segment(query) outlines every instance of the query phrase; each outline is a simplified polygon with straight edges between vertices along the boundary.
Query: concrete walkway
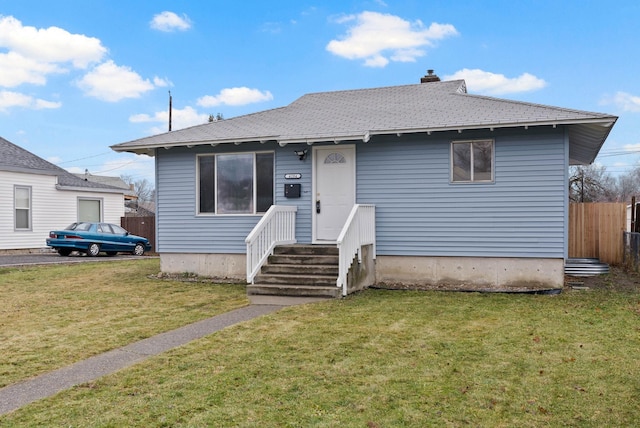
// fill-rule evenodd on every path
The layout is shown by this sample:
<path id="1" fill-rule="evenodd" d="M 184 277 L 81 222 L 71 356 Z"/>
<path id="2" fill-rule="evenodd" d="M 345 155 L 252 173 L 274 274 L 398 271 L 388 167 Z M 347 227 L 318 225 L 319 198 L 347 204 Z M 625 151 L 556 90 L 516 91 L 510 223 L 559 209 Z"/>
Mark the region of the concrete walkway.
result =
<path id="1" fill-rule="evenodd" d="M 285 301 L 279 302 L 274 300 L 272 304 L 251 305 L 173 330 L 90 358 L 71 365 L 4 388 L 0 389 L 0 415 L 8 413 L 37 400 L 51 396 L 59 392 L 77 385 L 93 381 L 103 376 L 133 365 L 148 358 L 218 331 L 232 325 L 274 312 L 285 306 L 298 303 L 306 303 L 302 301 Z"/>

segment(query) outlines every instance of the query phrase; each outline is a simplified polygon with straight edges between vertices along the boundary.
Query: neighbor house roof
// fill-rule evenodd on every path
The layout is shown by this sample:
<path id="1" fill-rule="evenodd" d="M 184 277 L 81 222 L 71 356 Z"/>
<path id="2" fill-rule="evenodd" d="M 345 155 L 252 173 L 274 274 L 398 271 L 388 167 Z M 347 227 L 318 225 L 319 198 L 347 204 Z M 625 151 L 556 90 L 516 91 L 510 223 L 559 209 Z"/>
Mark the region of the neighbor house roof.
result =
<path id="1" fill-rule="evenodd" d="M 126 183 L 121 177 L 94 175 L 85 170 L 85 173 L 80 174 L 74 173 L 75 176 L 83 180 L 89 181 L 95 183 L 99 183 L 105 185 L 122 189 L 126 199 L 137 199 L 137 196 L 133 188 L 133 185 Z"/>
<path id="2" fill-rule="evenodd" d="M 103 184 L 86 181 L 77 177 L 73 174 L 45 160 L 22 148 L 0 137 L 0 171 L 7 171 L 32 174 L 47 175 L 58 176 L 57 187 L 63 189 L 75 189 L 89 191 L 93 190 L 102 192 L 115 193 L 124 193 L 122 189 Z"/>
<path id="3" fill-rule="evenodd" d="M 339 142 L 350 140 L 368 141 L 375 135 L 456 131 L 462 133 L 466 130 L 568 125 L 571 163 L 592 163 L 618 117 L 610 115 L 468 94 L 464 80 L 398 86 L 306 94 L 287 106 L 156 135 L 112 146 L 115 151 L 153 154 L 153 149 L 195 145 L 275 141 L 282 145 L 293 143 Z"/>

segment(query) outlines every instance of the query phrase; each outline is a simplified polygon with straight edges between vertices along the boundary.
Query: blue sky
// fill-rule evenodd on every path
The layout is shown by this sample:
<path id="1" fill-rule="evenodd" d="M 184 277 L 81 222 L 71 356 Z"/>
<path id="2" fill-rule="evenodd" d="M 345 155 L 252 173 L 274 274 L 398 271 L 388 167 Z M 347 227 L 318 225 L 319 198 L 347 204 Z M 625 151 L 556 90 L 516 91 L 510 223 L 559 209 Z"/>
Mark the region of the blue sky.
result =
<path id="1" fill-rule="evenodd" d="M 464 78 L 470 93 L 617 115 L 619 119 L 596 161 L 613 174 L 624 173 L 640 161 L 640 39 L 638 23 L 640 4 L 637 0 L 607 2 L 585 0 L 534 0 L 504 1 L 420 0 L 310 1 L 300 0 L 248 1 L 0 0 L 0 136 L 73 172 L 120 176 L 153 180 L 153 158 L 112 152 L 109 146 L 167 130 L 169 90 L 173 98 L 173 130 L 205 122 L 210 114 L 221 114 L 226 118 L 286 105 L 306 93 L 418 83 L 429 68 L 443 79 Z"/>

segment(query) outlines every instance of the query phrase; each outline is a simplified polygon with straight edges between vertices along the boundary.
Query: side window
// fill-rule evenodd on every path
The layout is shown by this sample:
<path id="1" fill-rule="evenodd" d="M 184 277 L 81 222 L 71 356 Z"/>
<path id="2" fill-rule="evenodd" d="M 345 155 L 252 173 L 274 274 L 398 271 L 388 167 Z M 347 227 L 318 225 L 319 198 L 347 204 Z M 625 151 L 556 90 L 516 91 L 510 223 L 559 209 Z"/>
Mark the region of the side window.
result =
<path id="1" fill-rule="evenodd" d="M 102 221 L 102 199 L 96 199 L 78 198 L 78 222 L 98 222 Z"/>
<path id="2" fill-rule="evenodd" d="M 99 231 L 103 232 L 101 233 L 113 234 L 114 232 L 109 224 L 104 224 L 104 223 L 99 225 Z"/>
<path id="3" fill-rule="evenodd" d="M 111 224 L 111 230 L 112 228 L 114 234 L 124 235 L 128 232 L 123 228 L 117 225 L 113 224 Z"/>
<path id="4" fill-rule="evenodd" d="M 32 196 L 31 191 L 31 187 L 25 186 L 14 186 L 14 226 L 16 230 L 31 230 L 31 209 L 32 203 L 31 198 Z"/>
<path id="5" fill-rule="evenodd" d="M 451 182 L 455 183 L 488 182 L 493 182 L 494 178 L 494 140 L 474 140 L 472 141 L 453 141 L 451 144 Z"/>
<path id="6" fill-rule="evenodd" d="M 91 228 L 91 223 L 81 222 L 83 223 L 79 223 L 71 230 L 85 231 L 89 231 Z"/>

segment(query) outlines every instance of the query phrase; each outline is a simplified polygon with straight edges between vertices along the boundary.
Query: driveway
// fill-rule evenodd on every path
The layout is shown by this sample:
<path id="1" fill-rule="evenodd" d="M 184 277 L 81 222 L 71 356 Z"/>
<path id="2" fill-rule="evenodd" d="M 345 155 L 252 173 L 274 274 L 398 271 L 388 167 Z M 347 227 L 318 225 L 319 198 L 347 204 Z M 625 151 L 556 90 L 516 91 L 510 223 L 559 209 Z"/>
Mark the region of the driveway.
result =
<path id="1" fill-rule="evenodd" d="M 0 255 L 0 267 L 10 267 L 36 265 L 58 264 L 69 263 L 91 262 L 110 261 L 123 260 L 140 259 L 141 257 L 125 253 L 120 253 L 115 256 L 108 256 L 101 254 L 96 257 L 88 257 L 83 254 L 72 253 L 69 257 L 63 257 L 53 252 L 41 252 L 43 253 Z"/>

